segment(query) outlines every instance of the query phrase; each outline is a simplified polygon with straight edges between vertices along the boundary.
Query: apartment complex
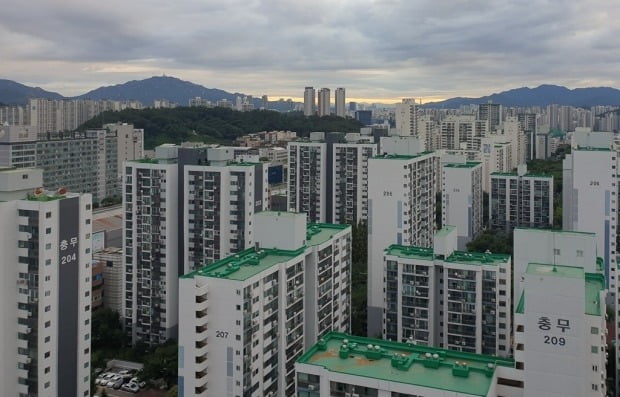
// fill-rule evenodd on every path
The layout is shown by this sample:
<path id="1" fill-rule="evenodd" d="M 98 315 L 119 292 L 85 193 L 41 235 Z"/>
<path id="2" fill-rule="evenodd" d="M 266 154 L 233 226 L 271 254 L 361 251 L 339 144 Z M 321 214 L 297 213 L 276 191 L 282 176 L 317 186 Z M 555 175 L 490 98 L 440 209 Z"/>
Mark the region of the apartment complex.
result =
<path id="1" fill-rule="evenodd" d="M 371 158 L 368 162 L 368 190 L 369 194 L 368 211 L 368 336 L 381 335 L 384 302 L 383 285 L 383 250 L 392 244 L 432 247 L 435 229 L 435 210 L 436 196 L 439 190 L 438 183 L 440 168 L 439 157 L 431 152 L 423 152 L 417 155 L 382 155 Z"/>
<path id="2" fill-rule="evenodd" d="M 306 213 L 310 222 L 331 222 L 352 224 L 367 219 L 368 181 L 368 160 L 377 153 L 377 145 L 372 143 L 373 138 L 356 134 L 312 132 L 309 141 L 289 142 L 288 147 L 288 156 L 287 205 L 290 210 Z"/>
<path id="3" fill-rule="evenodd" d="M 554 180 L 552 175 L 527 173 L 527 167 L 524 163 L 518 167 L 517 173 L 503 173 L 495 172 L 490 174 L 491 182 L 489 217 L 491 228 L 509 233 L 516 227 L 543 228 L 551 228 L 553 224 L 553 194 Z"/>
<path id="4" fill-rule="evenodd" d="M 233 395 L 258 396 L 292 396 L 295 391 L 294 362 L 305 350 L 330 331 L 344 331 L 350 329 L 350 304 L 351 228 L 345 225 L 315 224 L 306 225 L 305 214 L 263 212 L 256 216 L 256 247 L 245 250 L 184 275 L 180 280 L 179 396 Z"/>
<path id="5" fill-rule="evenodd" d="M 346 104 L 346 95 L 345 88 L 340 87 L 335 89 L 335 115 L 339 117 L 345 117 L 346 113 L 345 102 Z"/>
<path id="6" fill-rule="evenodd" d="M 312 87 L 305 87 L 304 94 L 304 103 L 303 110 L 305 116 L 311 116 L 316 114 L 316 90 Z"/>
<path id="7" fill-rule="evenodd" d="M 4 322 L 0 336 L 0 349 L 4 357 L 0 374 L 3 396 L 90 396 L 91 243 L 91 195 L 68 193 L 63 190 L 54 192 L 42 190 L 42 171 L 37 169 L 2 169 L 0 173 L 0 216 L 3 222 L 0 241 L 0 264 L 3 296 L 0 300 L 0 309 Z"/>
<path id="8" fill-rule="evenodd" d="M 267 168 L 260 163 L 234 163 L 231 156 L 222 156 L 217 161 L 213 159 L 218 150 L 211 150 L 209 165 L 188 165 L 183 168 L 184 176 L 183 194 L 184 200 L 184 237 L 184 273 L 190 272 L 196 269 L 254 245 L 253 225 L 253 214 L 267 209 Z"/>
<path id="9" fill-rule="evenodd" d="M 159 344 L 176 335 L 178 316 L 178 277 L 179 273 L 178 252 L 178 186 L 176 158 L 161 156 L 157 159 L 126 162 L 124 168 L 123 191 L 124 224 L 123 233 L 123 245 L 125 274 L 123 312 L 125 330 L 130 334 L 134 343 L 139 340 L 149 344 Z"/>
<path id="10" fill-rule="evenodd" d="M 296 363 L 297 396 L 327 397 L 334 396 L 348 396 L 397 397 L 408 396 L 431 397 L 470 397 L 474 396 L 495 397 L 501 396 L 522 397 L 524 392 L 515 379 L 519 371 L 514 368 L 514 361 L 510 359 L 462 352 L 425 346 L 410 342 L 406 343 L 359 337 L 341 333 L 332 332 L 319 340 L 317 344 L 305 352 Z"/>
<path id="11" fill-rule="evenodd" d="M 457 230 L 449 226 L 436 233 L 434 246 L 430 248 L 398 245 L 390 245 L 385 252 L 384 292 L 385 304 L 382 335 L 384 339 L 399 341 L 414 341 L 419 344 L 481 354 L 507 356 L 511 353 L 510 339 L 511 333 L 511 260 L 510 255 L 457 251 Z"/>
<path id="12" fill-rule="evenodd" d="M 144 131 L 127 124 L 110 124 L 103 129 L 59 134 L 37 134 L 36 127 L 20 126 L 3 126 L 0 135 L 0 166 L 13 167 L 35 167 L 43 169 L 43 187 L 53 190 L 63 187 L 70 191 L 91 193 L 96 204 L 105 198 L 114 198 L 120 195 L 119 181 L 123 161 L 142 158 L 143 154 L 143 137 Z"/>
<path id="13" fill-rule="evenodd" d="M 467 243 L 474 239 L 482 229 L 483 221 L 483 185 L 482 181 L 483 169 L 482 162 L 466 161 L 452 162 L 442 163 L 442 182 L 441 186 L 442 196 L 442 228 L 451 225 L 455 226 L 458 233 L 458 250 L 465 250 Z"/>
<path id="14" fill-rule="evenodd" d="M 402 136 L 418 136 L 418 109 L 414 98 L 404 98 L 400 104 L 396 104 L 395 114 L 396 130 L 397 135 Z"/>
<path id="15" fill-rule="evenodd" d="M 124 299 L 123 292 L 125 280 L 124 282 L 123 253 L 121 248 L 107 247 L 102 250 L 93 253 L 93 260 L 101 263 L 103 268 L 103 307 L 114 311 L 123 316 L 123 303 Z"/>

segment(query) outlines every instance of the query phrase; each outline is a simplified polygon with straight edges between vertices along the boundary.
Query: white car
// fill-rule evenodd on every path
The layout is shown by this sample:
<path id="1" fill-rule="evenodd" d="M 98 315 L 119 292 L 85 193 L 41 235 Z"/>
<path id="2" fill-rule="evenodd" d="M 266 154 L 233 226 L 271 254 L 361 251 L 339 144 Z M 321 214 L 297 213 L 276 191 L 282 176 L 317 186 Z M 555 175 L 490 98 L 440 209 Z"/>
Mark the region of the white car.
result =
<path id="1" fill-rule="evenodd" d="M 119 381 L 122 381 L 122 377 L 119 375 L 114 375 L 110 380 L 109 378 L 108 382 L 103 386 L 112 387 Z"/>
<path id="2" fill-rule="evenodd" d="M 110 379 L 115 375 L 111 373 L 103 373 L 97 378 L 96 379 L 95 384 L 98 385 L 105 386 Z"/>
<path id="3" fill-rule="evenodd" d="M 122 390 L 134 393 L 136 393 L 138 392 L 140 388 L 139 388 L 138 384 L 131 382 L 129 382 L 121 387 Z"/>

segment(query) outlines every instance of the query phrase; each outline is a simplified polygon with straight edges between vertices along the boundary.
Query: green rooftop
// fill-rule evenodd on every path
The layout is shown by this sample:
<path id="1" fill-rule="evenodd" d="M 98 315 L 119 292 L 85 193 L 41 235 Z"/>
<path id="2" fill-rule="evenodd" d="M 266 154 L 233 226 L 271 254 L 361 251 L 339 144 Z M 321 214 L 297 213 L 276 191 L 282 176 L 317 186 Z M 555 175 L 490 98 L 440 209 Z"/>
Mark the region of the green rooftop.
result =
<path id="1" fill-rule="evenodd" d="M 313 246 L 321 244 L 329 240 L 335 234 L 341 231 L 351 227 L 350 225 L 340 224 L 311 223 L 307 225 L 306 246 Z"/>
<path id="2" fill-rule="evenodd" d="M 522 177 L 528 178 L 526 177 L 537 178 L 552 178 L 554 177 L 550 174 L 538 173 L 527 173 Z M 515 172 L 494 172 L 489 175 L 494 176 L 501 176 L 516 177 L 520 176 Z"/>
<path id="3" fill-rule="evenodd" d="M 602 147 L 592 147 L 578 146 L 574 148 L 573 149 L 573 150 L 590 151 L 612 151 L 612 149 L 608 147 L 600 148 Z"/>
<path id="4" fill-rule="evenodd" d="M 196 276 L 210 277 L 241 281 L 245 280 L 277 264 L 285 262 L 304 253 L 304 247 L 294 251 L 281 250 L 273 249 L 260 249 L 250 248 L 213 263 L 195 271 L 182 276 L 180 278 L 192 278 Z"/>
<path id="5" fill-rule="evenodd" d="M 419 153 L 415 155 L 406 155 L 390 154 L 386 154 L 378 155 L 371 158 L 375 159 L 384 159 L 401 160 L 405 160 L 417 158 L 422 156 L 425 155 L 433 153 L 433 151 L 425 151 Z"/>
<path id="6" fill-rule="evenodd" d="M 482 253 L 478 252 L 455 251 L 447 258 L 443 260 L 446 262 L 467 264 L 478 265 L 496 265 L 509 262 L 510 260 L 510 255 L 505 254 Z"/>
<path id="7" fill-rule="evenodd" d="M 159 160 L 154 158 L 145 157 L 145 158 L 134 160 L 129 160 L 131 161 L 139 163 L 150 164 L 158 164 L 159 162 Z"/>
<path id="8" fill-rule="evenodd" d="M 585 279 L 585 314 L 598 316 L 602 315 L 602 305 L 599 293 L 605 289 L 605 279 L 602 274 L 594 273 L 587 273 L 580 267 L 553 265 L 536 264 L 532 263 L 528 265 L 526 273 L 536 275 L 549 275 L 559 277 L 578 278 Z M 523 314 L 525 307 L 525 300 L 523 292 L 515 311 L 516 313 Z"/>
<path id="9" fill-rule="evenodd" d="M 420 259 L 433 260 L 434 254 L 432 248 L 426 248 L 393 244 L 388 247 L 385 251 L 385 255 L 391 255 L 396 256 L 401 258 L 416 259 Z"/>
<path id="10" fill-rule="evenodd" d="M 461 163 L 449 163 L 443 164 L 443 167 L 448 168 L 473 168 L 481 164 L 481 162 L 473 162 L 467 161 L 469 162 Z"/>
<path id="11" fill-rule="evenodd" d="M 439 237 L 443 237 L 448 235 L 456 229 L 456 227 L 452 225 L 445 225 L 444 227 L 437 231 L 436 230 L 435 236 Z"/>
<path id="12" fill-rule="evenodd" d="M 353 336 L 341 333 L 330 332 L 298 359 L 298 363 L 319 366 L 333 372 L 454 392 L 478 396 L 487 396 L 491 384 L 496 366 L 514 367 L 514 360 L 410 344 Z"/>
<path id="13" fill-rule="evenodd" d="M 29 201 L 47 202 L 61 199 L 66 198 L 66 195 L 62 195 L 55 193 L 45 193 L 45 192 L 39 195 L 29 194 L 28 194 L 26 198 Z"/>
<path id="14" fill-rule="evenodd" d="M 312 246 L 321 244 L 332 238 L 337 232 L 350 228 L 350 225 L 330 224 L 309 224 L 307 227 L 306 246 L 302 246 L 295 250 L 265 249 L 267 248 L 250 248 L 205 266 L 190 273 L 181 276 L 181 278 L 192 278 L 197 275 L 207 277 L 211 277 L 242 281 L 247 279 L 277 264 L 282 263 L 303 254 L 307 246 Z M 272 212 L 275 214 L 288 216 L 288 212 Z M 290 217 L 296 214 L 290 213 Z"/>

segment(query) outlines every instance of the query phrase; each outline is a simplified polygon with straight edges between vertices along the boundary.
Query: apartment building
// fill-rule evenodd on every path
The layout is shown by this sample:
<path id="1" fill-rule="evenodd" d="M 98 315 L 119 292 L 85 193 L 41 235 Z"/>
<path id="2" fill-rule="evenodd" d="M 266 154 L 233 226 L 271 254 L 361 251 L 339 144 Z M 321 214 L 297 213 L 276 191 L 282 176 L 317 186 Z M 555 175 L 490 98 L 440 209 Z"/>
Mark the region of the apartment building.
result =
<path id="1" fill-rule="evenodd" d="M 514 359 L 468 353 L 425 346 L 411 342 L 399 342 L 355 336 L 342 333 L 332 332 L 322 338 L 296 362 L 297 397 L 307 396 L 320 397 L 341 396 L 350 397 L 354 396 L 393 397 L 409 396 L 424 397 L 470 397 L 474 396 L 495 397 L 501 396 L 520 397 L 524 396 L 522 386 L 519 382 L 514 380 L 519 371 L 514 368 Z"/>
<path id="2" fill-rule="evenodd" d="M 352 134 L 312 132 L 309 141 L 289 142 L 288 147 L 288 156 L 287 205 L 290 210 L 306 213 L 310 222 L 329 222 L 353 224 L 367 219 L 368 181 L 367 174 L 368 160 L 377 153 L 377 145 L 372 142 L 372 137 Z"/>
<path id="3" fill-rule="evenodd" d="M 28 169 L 0 169 L 0 214 L 3 224 L 0 234 L 0 268 L 2 272 L 0 308 L 4 323 L 0 332 L 0 349 L 4 357 L 1 365 L 0 380 L 3 396 L 90 396 L 91 245 L 91 195 L 68 193 L 63 190 L 53 192 L 42 189 L 42 170 Z"/>
<path id="4" fill-rule="evenodd" d="M 441 185 L 442 193 L 442 228 L 451 225 L 455 226 L 458 233 L 457 248 L 465 251 L 467 243 L 474 239 L 482 229 L 483 221 L 483 181 L 482 162 L 467 161 L 463 160 L 456 162 L 446 158 L 449 162 L 443 163 L 444 159 L 442 157 L 442 181 Z"/>
<path id="5" fill-rule="evenodd" d="M 233 161 L 231 152 L 224 149 L 209 149 L 207 165 L 188 165 L 184 167 L 183 197 L 184 203 L 184 274 L 247 248 L 254 246 L 253 215 L 267 209 L 268 199 L 267 167 L 260 163 L 246 163 Z"/>
<path id="6" fill-rule="evenodd" d="M 553 224 L 553 194 L 554 180 L 552 175 L 527 173 L 527 167 L 524 163 L 518 167 L 517 173 L 490 173 L 491 183 L 489 214 L 489 219 L 491 228 L 509 233 L 516 227 L 541 228 L 551 228 Z"/>
<path id="7" fill-rule="evenodd" d="M 123 316 L 123 305 L 124 297 L 123 292 L 125 275 L 123 265 L 123 255 L 122 248 L 107 247 L 102 250 L 93 253 L 93 260 L 101 263 L 103 270 L 103 307 L 114 311 Z"/>
<path id="8" fill-rule="evenodd" d="M 434 246 L 430 248 L 398 245 L 389 245 L 384 254 L 385 263 L 384 282 L 385 311 L 383 318 L 383 338 L 398 341 L 414 341 L 419 344 L 481 354 L 504 356 L 510 355 L 511 305 L 511 260 L 510 255 L 457 251 L 457 229 L 449 226 L 436 233 Z"/>
<path id="9" fill-rule="evenodd" d="M 423 152 L 417 155 L 382 155 L 371 158 L 368 163 L 368 190 L 369 194 L 368 211 L 368 336 L 381 335 L 384 303 L 383 284 L 383 250 L 391 244 L 410 245 L 424 247 L 432 247 L 435 229 L 435 210 L 436 196 L 439 190 L 438 183 L 440 172 L 439 156 L 431 152 Z"/>
<path id="10" fill-rule="evenodd" d="M 315 224 L 306 225 L 305 214 L 263 212 L 256 216 L 256 247 L 245 250 L 184 275 L 180 280 L 179 396 L 231 395 L 260 396 L 290 396 L 295 394 L 295 362 L 305 350 L 329 332 L 350 330 L 350 304 L 351 228 L 345 225 Z"/>
<path id="11" fill-rule="evenodd" d="M 123 246 L 125 274 L 123 312 L 125 330 L 131 334 L 132 342 L 142 341 L 149 344 L 157 344 L 165 342 L 168 338 L 176 337 L 178 317 L 178 277 L 179 273 L 178 252 L 178 186 L 176 152 L 170 150 L 168 154 L 161 150 L 156 159 L 150 159 L 126 162 L 124 167 L 123 190 L 124 225 L 123 232 Z"/>
<path id="12" fill-rule="evenodd" d="M 416 102 L 414 98 L 403 98 L 401 103 L 396 104 L 395 112 L 396 134 L 400 136 L 418 136 L 418 110 Z"/>

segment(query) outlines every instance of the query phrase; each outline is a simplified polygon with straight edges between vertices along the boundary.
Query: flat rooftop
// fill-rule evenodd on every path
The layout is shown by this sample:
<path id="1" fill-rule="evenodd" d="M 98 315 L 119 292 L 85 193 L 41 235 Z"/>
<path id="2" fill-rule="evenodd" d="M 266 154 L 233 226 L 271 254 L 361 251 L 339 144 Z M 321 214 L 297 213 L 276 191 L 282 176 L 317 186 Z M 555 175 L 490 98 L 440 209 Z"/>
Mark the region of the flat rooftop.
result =
<path id="1" fill-rule="evenodd" d="M 321 244 L 327 241 L 332 238 L 334 234 L 351 227 L 350 225 L 340 224 L 332 224 L 316 223 L 312 223 L 307 225 L 306 244 L 308 246 L 313 246 Z"/>
<path id="2" fill-rule="evenodd" d="M 527 173 L 521 177 L 528 178 L 547 178 L 551 179 L 554 177 L 550 174 L 538 173 Z M 494 172 L 489 175 L 494 176 L 499 176 L 514 177 L 518 177 L 520 176 L 516 173 L 510 172 Z"/>
<path id="3" fill-rule="evenodd" d="M 401 160 L 405 160 L 414 159 L 428 154 L 432 154 L 434 152 L 432 151 L 425 151 L 419 153 L 415 155 L 407 155 L 387 154 L 383 154 L 371 157 L 373 158 L 371 159 L 382 159 Z"/>
<path id="4" fill-rule="evenodd" d="M 182 278 L 192 278 L 197 275 L 207 277 L 211 277 L 242 281 L 247 279 L 277 264 L 289 261 L 291 259 L 304 254 L 306 247 L 321 244 L 331 239 L 336 233 L 351 227 L 349 225 L 331 224 L 309 224 L 307 227 L 306 246 L 302 246 L 295 250 L 287 250 L 258 248 L 250 248 L 227 257 L 182 276 Z M 287 214 L 283 212 L 280 214 Z"/>
<path id="5" fill-rule="evenodd" d="M 510 359 L 454 351 L 424 346 L 354 336 L 333 332 L 325 336 L 298 359 L 298 363 L 319 366 L 333 372 L 448 391 L 478 396 L 486 396 L 491 385 L 496 366 L 514 367 L 514 361 Z"/>
<path id="6" fill-rule="evenodd" d="M 454 251 L 452 254 L 443 260 L 444 262 L 453 263 L 477 265 L 497 265 L 509 262 L 511 257 L 506 254 L 498 254 L 460 251 Z M 385 251 L 385 255 L 391 255 L 408 259 L 415 259 L 434 260 L 434 252 L 432 248 L 426 248 L 393 244 L 388 247 Z"/>
<path id="7" fill-rule="evenodd" d="M 469 162 L 461 163 L 447 163 L 443 164 L 443 167 L 448 168 L 472 168 L 476 167 L 481 164 L 483 163 L 479 162 L 473 162 L 467 161 Z"/>
<path id="8" fill-rule="evenodd" d="M 294 251 L 290 251 L 273 249 L 260 249 L 250 248 L 201 268 L 185 275 L 180 278 L 192 278 L 196 276 L 219 278 L 239 281 L 243 281 L 272 267 L 277 264 L 285 262 L 304 253 L 304 246 L 298 250 Z"/>
<path id="9" fill-rule="evenodd" d="M 535 275 L 561 277 L 576 278 L 584 279 L 585 285 L 585 314 L 599 316 L 603 314 L 602 309 L 602 305 L 600 292 L 606 289 L 605 277 L 601 274 L 595 273 L 585 273 L 582 267 L 576 267 L 530 263 L 527 268 L 526 273 Z M 515 310 L 516 313 L 523 314 L 525 309 L 525 297 L 523 292 Z"/>

